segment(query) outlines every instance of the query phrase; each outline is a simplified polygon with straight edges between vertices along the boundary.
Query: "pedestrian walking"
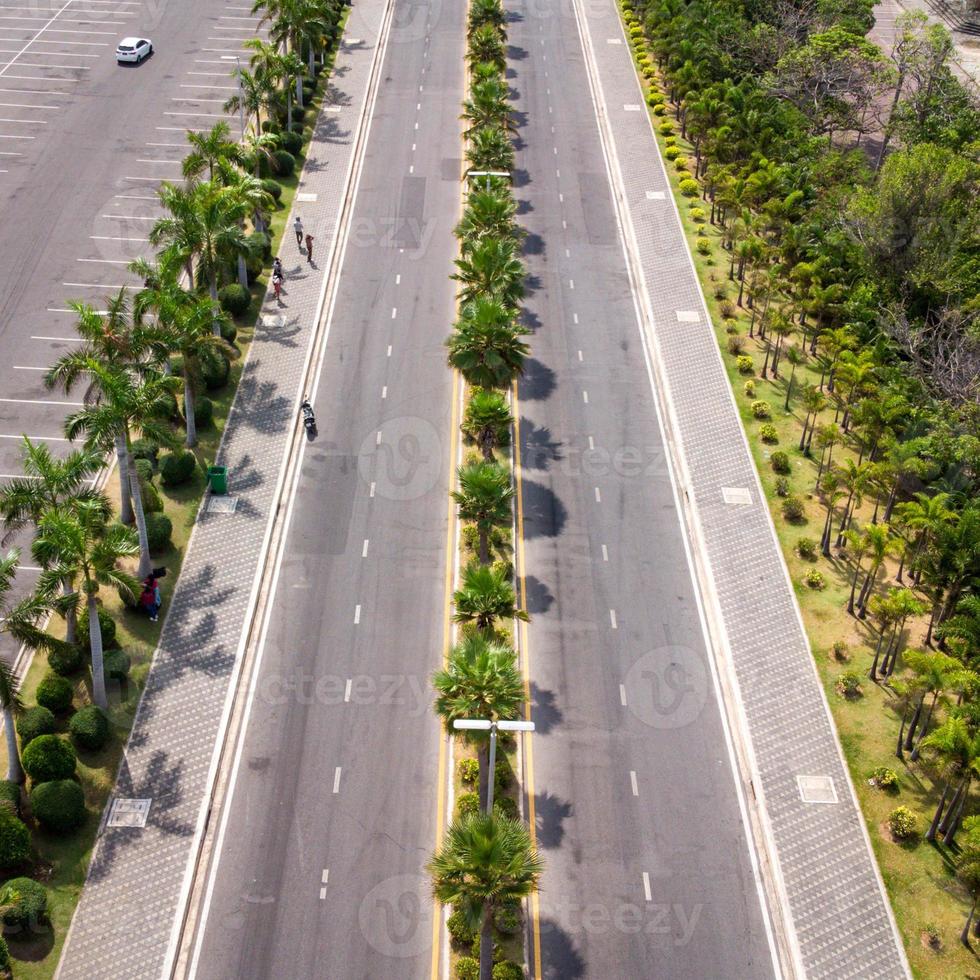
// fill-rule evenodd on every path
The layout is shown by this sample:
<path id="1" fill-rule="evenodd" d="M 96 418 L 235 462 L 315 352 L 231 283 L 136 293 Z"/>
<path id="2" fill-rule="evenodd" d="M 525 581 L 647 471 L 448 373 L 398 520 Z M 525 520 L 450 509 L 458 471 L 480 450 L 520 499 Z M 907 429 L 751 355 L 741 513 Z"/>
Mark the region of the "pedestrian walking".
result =
<path id="1" fill-rule="evenodd" d="M 281 295 L 282 279 L 281 275 L 275 274 L 273 276 L 272 283 L 276 300 L 278 305 L 282 305 L 281 300 Z"/>
<path id="2" fill-rule="evenodd" d="M 296 237 L 298 248 L 302 249 L 304 229 L 300 218 L 298 215 L 294 222 L 294 230 Z"/>
<path id="3" fill-rule="evenodd" d="M 307 260 L 310 265 L 312 262 L 313 236 L 309 234 L 306 234 L 305 238 L 307 253 Z"/>
<path id="4" fill-rule="evenodd" d="M 280 257 L 276 257 L 274 260 L 273 271 L 273 277 L 277 276 L 281 279 L 283 279 L 284 275 Z"/>

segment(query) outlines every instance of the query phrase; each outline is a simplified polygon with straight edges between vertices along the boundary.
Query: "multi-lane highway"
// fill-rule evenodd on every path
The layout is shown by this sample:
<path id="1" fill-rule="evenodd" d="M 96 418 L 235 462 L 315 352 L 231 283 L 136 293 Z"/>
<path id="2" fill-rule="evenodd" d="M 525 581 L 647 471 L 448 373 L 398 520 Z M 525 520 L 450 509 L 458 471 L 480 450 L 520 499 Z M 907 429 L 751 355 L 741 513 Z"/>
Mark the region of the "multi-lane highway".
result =
<path id="1" fill-rule="evenodd" d="M 528 629 L 533 711 L 539 734 L 533 736 L 537 837 L 546 862 L 540 901 L 541 962 L 545 977 L 763 977 L 775 974 L 766 910 L 738 794 L 729 739 L 711 665 L 621 242 L 575 19 L 570 4 L 511 4 L 509 63 L 519 122 L 517 191 L 529 235 L 526 252 L 531 288 L 528 303 L 534 359 L 519 385 L 524 525 L 531 624 Z"/>
<path id="2" fill-rule="evenodd" d="M 152 254 L 146 237 L 160 211 L 154 191 L 163 179 L 179 179 L 188 129 L 205 130 L 222 118 L 237 126 L 222 110 L 222 103 L 237 90 L 233 70 L 244 39 L 256 35 L 258 20 L 245 0 L 188 4 L 165 0 L 48 0 L 29 4 L 0 0 L 0 281 L 0 481 L 19 474 L 21 433 L 48 441 L 56 453 L 67 452 L 61 421 L 83 395 L 45 391 L 41 373 L 71 346 L 73 318 L 66 301 L 76 298 L 102 309 L 105 296 L 137 282 L 125 267 L 133 258 Z M 141 65 L 117 66 L 113 52 L 119 38 L 142 33 L 154 40 L 155 54 Z M 28 546 L 28 536 L 5 534 L 0 547 Z M 28 567 L 18 577 L 19 593 L 30 587 L 34 576 Z"/>
<path id="3" fill-rule="evenodd" d="M 432 905 L 424 869 L 435 840 L 439 731 L 431 710 L 430 674 L 439 664 L 444 643 L 451 382 L 443 347 L 454 313 L 454 285 L 448 278 L 456 248 L 452 230 L 460 208 L 459 114 L 463 71 L 463 7 L 399 2 L 385 59 L 315 404 L 321 435 L 306 451 L 240 752 L 220 814 L 220 827 L 193 944 L 191 975 L 208 980 L 230 977 L 422 977 L 431 971 Z"/>

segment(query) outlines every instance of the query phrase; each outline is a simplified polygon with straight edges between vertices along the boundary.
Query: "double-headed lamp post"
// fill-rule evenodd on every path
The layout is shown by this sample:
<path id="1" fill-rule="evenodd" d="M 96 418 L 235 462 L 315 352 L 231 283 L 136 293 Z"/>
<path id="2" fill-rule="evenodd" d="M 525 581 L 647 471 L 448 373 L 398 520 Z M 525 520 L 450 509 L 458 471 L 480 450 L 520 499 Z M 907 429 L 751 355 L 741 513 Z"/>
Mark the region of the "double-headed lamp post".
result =
<path id="1" fill-rule="evenodd" d="M 484 812 L 489 814 L 492 810 L 495 778 L 496 739 L 498 731 L 531 732 L 535 730 L 534 722 L 524 721 L 501 721 L 457 719 L 453 723 L 454 730 L 468 730 L 489 731 L 490 735 L 489 767 L 487 800 Z"/>
<path id="2" fill-rule="evenodd" d="M 489 191 L 490 187 L 490 177 L 499 177 L 509 179 L 511 175 L 509 171 L 470 171 L 467 175 L 468 178 L 479 177 L 486 177 L 486 190 Z"/>
<path id="3" fill-rule="evenodd" d="M 244 105 L 242 79 L 242 69 L 239 56 L 235 55 L 222 55 L 220 60 L 227 61 L 235 60 L 236 64 L 236 73 L 238 85 L 240 124 L 241 131 L 241 140 L 244 141 L 245 130 L 244 115 Z"/>

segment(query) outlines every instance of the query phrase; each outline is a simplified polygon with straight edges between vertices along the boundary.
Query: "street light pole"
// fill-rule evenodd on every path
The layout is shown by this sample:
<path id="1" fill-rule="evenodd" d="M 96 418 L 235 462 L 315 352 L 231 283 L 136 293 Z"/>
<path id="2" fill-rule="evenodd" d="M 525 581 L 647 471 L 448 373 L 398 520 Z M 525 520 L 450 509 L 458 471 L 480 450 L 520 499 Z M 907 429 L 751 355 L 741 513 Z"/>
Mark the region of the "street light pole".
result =
<path id="1" fill-rule="evenodd" d="M 238 84 L 239 106 L 239 110 L 241 134 L 241 142 L 244 142 L 245 131 L 244 112 L 243 84 L 242 79 L 242 69 L 239 56 L 235 55 L 222 55 L 221 60 L 228 61 L 235 60 L 237 69 L 236 72 Z"/>
<path id="2" fill-rule="evenodd" d="M 500 177 L 509 179 L 511 175 L 509 171 L 471 171 L 466 175 L 470 178 L 475 177 L 486 177 L 486 185 L 485 190 L 490 191 L 490 177 Z"/>
<path id="3" fill-rule="evenodd" d="M 497 731 L 508 731 L 533 732 L 535 728 L 534 722 L 511 721 L 455 719 L 453 723 L 454 730 L 471 730 L 490 731 L 489 767 L 487 799 L 483 811 L 486 815 L 492 812 L 495 781 L 495 766 Z"/>

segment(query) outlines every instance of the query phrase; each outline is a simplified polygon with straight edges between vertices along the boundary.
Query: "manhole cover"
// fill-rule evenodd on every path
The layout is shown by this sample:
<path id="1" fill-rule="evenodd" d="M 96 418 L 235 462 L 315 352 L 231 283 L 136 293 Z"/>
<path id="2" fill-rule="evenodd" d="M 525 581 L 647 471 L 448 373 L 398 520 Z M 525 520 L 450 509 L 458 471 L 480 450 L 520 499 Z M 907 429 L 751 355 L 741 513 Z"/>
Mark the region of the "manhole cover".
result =
<path id="1" fill-rule="evenodd" d="M 152 799 L 134 799 L 118 798 L 113 801 L 107 823 L 108 827 L 130 827 L 141 828 L 145 827 L 152 802 Z"/>
<path id="2" fill-rule="evenodd" d="M 724 502 L 729 505 L 751 505 L 752 499 L 750 491 L 745 488 L 721 487 Z"/>
<path id="3" fill-rule="evenodd" d="M 836 804 L 838 800 L 832 778 L 827 776 L 815 776 L 797 775 L 797 781 L 802 801 L 806 803 L 825 803 Z"/>
<path id="4" fill-rule="evenodd" d="M 236 496 L 220 495 L 210 495 L 208 502 L 208 512 L 213 513 L 230 514 L 235 512 L 237 505 L 238 498 Z"/>

